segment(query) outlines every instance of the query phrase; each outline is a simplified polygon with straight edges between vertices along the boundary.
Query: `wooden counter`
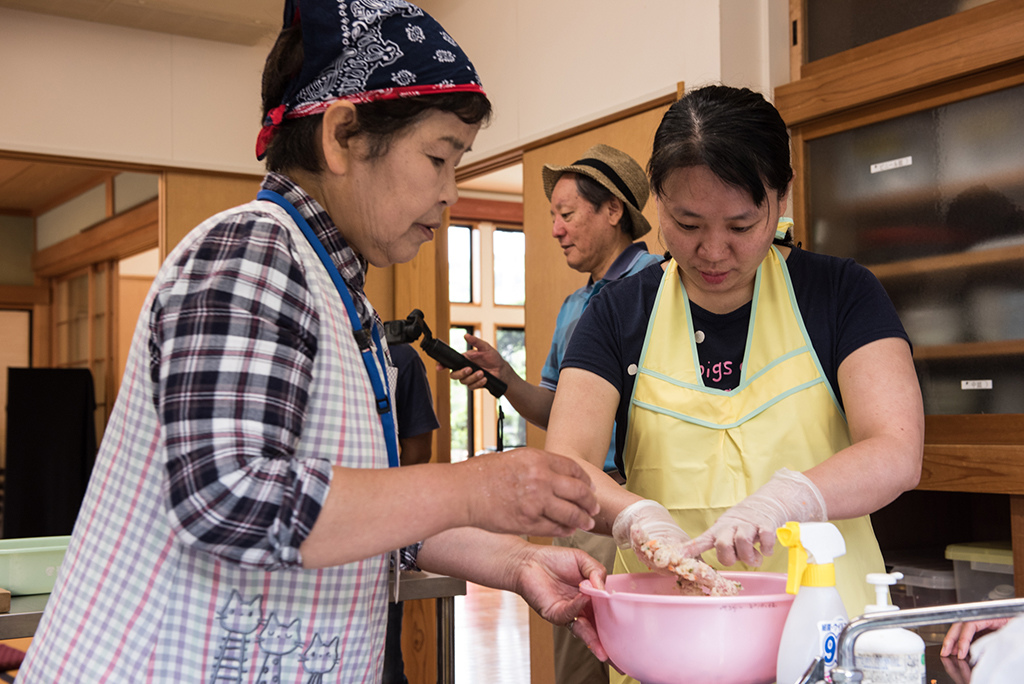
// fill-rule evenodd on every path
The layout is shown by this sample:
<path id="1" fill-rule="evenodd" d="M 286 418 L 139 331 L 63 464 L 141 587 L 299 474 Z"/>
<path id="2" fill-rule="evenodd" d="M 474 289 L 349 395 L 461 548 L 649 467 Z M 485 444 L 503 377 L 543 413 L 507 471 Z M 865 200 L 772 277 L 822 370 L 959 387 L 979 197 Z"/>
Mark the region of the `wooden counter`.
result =
<path id="1" fill-rule="evenodd" d="M 10 613 L 0 614 L 0 640 L 27 637 L 33 636 L 50 594 L 38 594 L 23 596 L 12 596 Z"/>

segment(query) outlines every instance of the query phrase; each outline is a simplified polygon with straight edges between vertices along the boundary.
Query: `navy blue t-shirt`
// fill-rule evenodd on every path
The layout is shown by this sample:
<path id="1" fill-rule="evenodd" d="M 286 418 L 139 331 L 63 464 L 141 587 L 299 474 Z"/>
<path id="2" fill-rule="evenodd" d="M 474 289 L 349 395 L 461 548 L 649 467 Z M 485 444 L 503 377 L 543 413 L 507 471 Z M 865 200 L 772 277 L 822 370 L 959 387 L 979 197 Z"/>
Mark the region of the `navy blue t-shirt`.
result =
<path id="1" fill-rule="evenodd" d="M 873 341 L 893 337 L 909 339 L 886 292 L 872 273 L 852 260 L 813 253 L 794 248 L 786 260 L 798 305 L 812 344 L 827 379 L 841 404 L 842 399 L 837 380 L 837 368 L 852 352 Z M 587 370 L 605 379 L 619 391 L 620 399 L 616 415 L 616 461 L 621 470 L 629 405 L 635 377 L 629 370 L 630 364 L 638 364 L 663 272 L 659 263 L 631 277 L 611 283 L 595 296 L 579 321 L 563 360 L 562 368 L 572 367 Z M 707 386 L 727 390 L 739 384 L 739 369 L 744 353 L 751 309 L 749 303 L 730 313 L 714 314 L 690 303 L 695 330 L 704 332 L 704 339 L 697 347 L 704 382 Z"/>
<path id="2" fill-rule="evenodd" d="M 424 364 L 415 349 L 407 344 L 390 345 L 389 350 L 393 361 L 398 370 L 397 384 L 395 391 L 395 414 L 399 439 L 410 438 L 437 429 L 439 425 L 433 406 L 432 396 Z"/>

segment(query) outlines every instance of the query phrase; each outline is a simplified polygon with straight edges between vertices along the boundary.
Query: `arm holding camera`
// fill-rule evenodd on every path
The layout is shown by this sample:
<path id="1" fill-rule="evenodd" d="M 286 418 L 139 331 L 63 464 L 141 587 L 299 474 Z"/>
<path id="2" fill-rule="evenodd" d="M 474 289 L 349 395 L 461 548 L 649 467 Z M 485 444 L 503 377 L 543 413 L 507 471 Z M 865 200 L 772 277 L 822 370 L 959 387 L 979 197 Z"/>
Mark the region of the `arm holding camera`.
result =
<path id="1" fill-rule="evenodd" d="M 433 336 L 431 331 L 424 319 L 423 312 L 415 308 L 406 319 L 386 322 L 383 325 L 388 345 L 403 344 L 410 344 L 422 336 L 421 347 L 427 354 L 438 362 L 438 368 L 445 368 L 451 370 L 464 370 L 478 373 L 481 380 L 479 387 L 485 387 L 494 397 L 500 397 L 507 391 L 506 383 L 497 376 L 482 368 L 473 361 Z"/>
<path id="2" fill-rule="evenodd" d="M 452 371 L 451 378 L 462 383 L 472 390 L 477 390 L 485 387 L 487 380 L 483 370 L 504 382 L 507 387 L 505 394 L 513 408 L 528 421 L 546 430 L 554 395 L 554 391 L 531 384 L 517 374 L 508 362 L 488 343 L 470 334 L 466 334 L 465 338 L 471 349 L 462 355 L 482 370 L 467 367 Z"/>

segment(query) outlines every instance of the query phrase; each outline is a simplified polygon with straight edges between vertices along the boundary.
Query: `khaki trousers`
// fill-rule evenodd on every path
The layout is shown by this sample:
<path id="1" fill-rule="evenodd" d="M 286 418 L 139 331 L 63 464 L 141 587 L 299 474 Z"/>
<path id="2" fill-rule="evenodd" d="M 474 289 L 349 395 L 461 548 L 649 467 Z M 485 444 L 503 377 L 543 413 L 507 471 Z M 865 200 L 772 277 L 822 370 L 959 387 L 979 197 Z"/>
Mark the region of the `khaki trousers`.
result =
<path id="1" fill-rule="evenodd" d="M 555 684 L 608 684 L 608 665 L 599 661 L 581 640 L 575 638 L 565 626 L 553 626 Z M 581 549 L 603 564 L 611 574 L 615 561 L 616 545 L 612 538 L 583 531 L 577 530 L 572 536 L 552 540 L 554 545 Z"/>

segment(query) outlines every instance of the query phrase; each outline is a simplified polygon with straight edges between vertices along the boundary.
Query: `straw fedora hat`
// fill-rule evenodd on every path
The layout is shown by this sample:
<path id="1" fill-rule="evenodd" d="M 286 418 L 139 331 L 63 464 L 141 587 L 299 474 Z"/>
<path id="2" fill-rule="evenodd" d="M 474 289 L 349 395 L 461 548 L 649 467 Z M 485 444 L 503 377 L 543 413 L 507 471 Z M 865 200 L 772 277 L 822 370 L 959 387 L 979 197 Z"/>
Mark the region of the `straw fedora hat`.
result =
<path id="1" fill-rule="evenodd" d="M 550 199 L 555 185 L 562 174 L 571 173 L 585 175 L 599 183 L 607 189 L 622 202 L 632 221 L 631 238 L 635 240 L 651 231 L 651 226 L 641 212 L 649 196 L 649 182 L 641 166 L 631 157 L 622 151 L 606 145 L 598 144 L 587 150 L 582 158 L 568 166 L 544 165 L 542 171 L 545 194 Z"/>

